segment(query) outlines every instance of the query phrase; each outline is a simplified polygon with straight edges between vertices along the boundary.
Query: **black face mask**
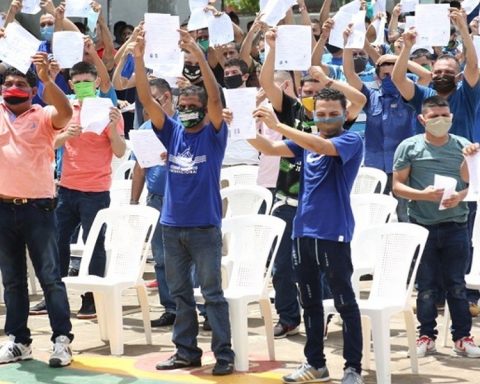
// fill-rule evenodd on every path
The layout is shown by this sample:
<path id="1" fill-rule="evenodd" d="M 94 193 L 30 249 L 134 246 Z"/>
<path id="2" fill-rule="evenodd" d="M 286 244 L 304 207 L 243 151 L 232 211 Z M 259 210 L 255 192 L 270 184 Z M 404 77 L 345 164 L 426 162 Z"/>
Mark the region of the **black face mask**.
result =
<path id="1" fill-rule="evenodd" d="M 226 88 L 229 89 L 239 88 L 244 82 L 242 78 L 242 75 L 239 74 L 231 76 L 225 77 L 224 78 L 224 83 Z"/>
<path id="2" fill-rule="evenodd" d="M 10 96 L 8 97 L 4 97 L 5 104 L 16 105 L 26 102 L 30 98 L 26 97 Z"/>
<path id="3" fill-rule="evenodd" d="M 354 69 L 357 74 L 362 72 L 365 70 L 368 60 L 366 57 L 362 56 L 356 56 L 358 57 L 354 57 L 353 62 L 354 60 Z"/>
<path id="4" fill-rule="evenodd" d="M 341 51 L 341 48 L 334 46 L 328 43 L 326 43 L 325 46 L 330 53 L 332 54 L 339 53 L 337 52 Z"/>
<path id="5" fill-rule="evenodd" d="M 452 91 L 456 88 L 455 77 L 456 76 L 450 75 L 445 75 L 441 76 L 435 77 L 432 78 L 433 86 L 436 91 L 440 93 L 448 93 Z"/>
<path id="6" fill-rule="evenodd" d="M 195 82 L 197 80 L 201 77 L 201 73 L 200 68 L 198 65 L 193 65 L 185 64 L 184 67 L 183 71 L 183 75 L 191 82 Z"/>

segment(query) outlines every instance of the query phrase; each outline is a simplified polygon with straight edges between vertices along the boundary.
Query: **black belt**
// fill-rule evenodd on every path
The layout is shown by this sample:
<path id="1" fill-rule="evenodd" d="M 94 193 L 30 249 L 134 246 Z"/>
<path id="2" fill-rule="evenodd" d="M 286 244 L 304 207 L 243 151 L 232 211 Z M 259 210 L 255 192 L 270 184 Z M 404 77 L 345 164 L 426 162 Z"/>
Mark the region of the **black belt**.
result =
<path id="1" fill-rule="evenodd" d="M 14 198 L 10 199 L 0 198 L 0 202 L 7 204 L 22 205 L 24 205 L 32 202 L 37 199 L 18 198 Z"/>
<path id="2" fill-rule="evenodd" d="M 10 204 L 20 206 L 31 204 L 47 211 L 50 211 L 54 209 L 56 205 L 56 198 L 0 198 L 0 203 L 6 204 Z"/>

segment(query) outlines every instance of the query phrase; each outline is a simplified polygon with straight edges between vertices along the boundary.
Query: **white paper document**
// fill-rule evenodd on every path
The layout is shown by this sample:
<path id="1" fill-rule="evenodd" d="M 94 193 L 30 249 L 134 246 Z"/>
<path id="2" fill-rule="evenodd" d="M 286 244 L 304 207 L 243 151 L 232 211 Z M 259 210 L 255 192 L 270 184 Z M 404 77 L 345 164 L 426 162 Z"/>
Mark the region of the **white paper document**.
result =
<path id="1" fill-rule="evenodd" d="M 135 102 L 134 102 L 132 103 L 131 103 L 119 110 L 123 113 L 128 112 L 134 112 L 136 107 Z"/>
<path id="2" fill-rule="evenodd" d="M 52 52 L 55 59 L 59 64 L 61 68 L 71 68 L 75 64 L 83 60 L 84 46 L 84 40 L 83 36 L 80 32 L 70 31 L 61 31 L 59 32 L 54 32 L 52 42 Z"/>
<path id="3" fill-rule="evenodd" d="M 438 189 L 442 189 L 444 190 L 442 198 L 440 203 L 439 210 L 447 209 L 443 204 L 444 201 L 452 196 L 455 192 L 457 184 L 457 180 L 451 177 L 435 174 L 434 177 L 434 188 Z"/>
<path id="4" fill-rule="evenodd" d="M 275 70 L 308 70 L 311 65 L 311 42 L 312 34 L 310 26 L 296 25 L 283 25 L 278 27 L 277 31 L 275 57 Z"/>
<path id="5" fill-rule="evenodd" d="M 87 26 L 90 32 L 91 31 L 92 33 L 96 30 L 98 18 L 99 18 L 99 12 L 95 12 L 95 10 L 94 9 L 90 7 L 87 17 Z"/>
<path id="6" fill-rule="evenodd" d="M 89 9 L 91 9 L 91 0 L 64 0 L 66 1 L 65 8 L 65 17 L 82 17 L 86 18 L 88 17 Z"/>
<path id="7" fill-rule="evenodd" d="M 32 35 L 18 23 L 9 23 L 5 30 L 5 37 L 0 40 L 0 59 L 10 65 L 18 69 L 23 73 L 27 72 L 32 63 L 31 60 L 32 56 L 37 53 L 40 43 L 41 42 Z"/>
<path id="8" fill-rule="evenodd" d="M 214 16 L 209 12 L 208 17 L 209 45 L 213 46 L 217 46 L 226 44 L 234 40 L 234 34 L 232 22 L 229 16 L 224 13 L 220 16 Z"/>
<path id="9" fill-rule="evenodd" d="M 40 0 L 23 0 L 21 12 L 27 14 L 37 14 L 41 9 L 40 4 Z"/>
<path id="10" fill-rule="evenodd" d="M 401 3 L 401 12 L 404 13 L 414 12 L 416 7 L 419 3 L 419 1 L 417 0 L 401 0 L 400 5 Z"/>
<path id="11" fill-rule="evenodd" d="M 418 4 L 415 9 L 415 23 L 417 35 L 416 43 L 420 46 L 447 46 L 450 36 L 450 27 L 449 4 Z"/>
<path id="12" fill-rule="evenodd" d="M 412 27 L 415 27 L 415 16 L 406 16 L 405 19 L 405 25 L 404 30 L 407 31 Z"/>
<path id="13" fill-rule="evenodd" d="M 365 31 L 366 33 L 365 24 L 365 19 L 366 11 L 358 11 L 352 18 L 353 25 L 352 28 L 352 32 L 347 41 L 345 48 L 363 49 L 365 41 Z"/>
<path id="14" fill-rule="evenodd" d="M 208 4 L 208 0 L 189 0 L 189 5 L 190 11 L 193 11 L 195 9 L 200 8 L 204 9 Z"/>
<path id="15" fill-rule="evenodd" d="M 276 26 L 280 20 L 284 18 L 288 10 L 298 2 L 295 0 L 269 0 L 264 7 L 262 11 L 264 14 L 261 19 L 263 21 L 270 26 Z"/>
<path id="16" fill-rule="evenodd" d="M 233 112 L 233 119 L 229 127 L 229 139 L 252 139 L 256 137 L 256 123 L 253 117 L 253 113 L 256 108 L 256 98 L 257 90 L 253 87 L 248 88 L 224 89 L 224 93 L 227 107 Z"/>
<path id="17" fill-rule="evenodd" d="M 373 26 L 376 32 L 376 38 L 373 44 L 374 45 L 380 45 L 384 43 L 385 41 L 385 31 L 386 19 L 387 18 L 383 17 L 374 21 Z"/>
<path id="18" fill-rule="evenodd" d="M 355 14 L 348 11 L 345 11 L 341 9 L 333 16 L 334 24 L 330 32 L 329 40 L 329 44 L 343 49 L 344 45 L 344 39 L 343 35 L 348 26 L 352 21 L 352 19 Z"/>
<path id="19" fill-rule="evenodd" d="M 480 152 L 473 155 L 464 157 L 467 164 L 469 175 L 469 186 L 468 193 L 464 200 L 465 201 L 480 201 Z"/>
<path id="20" fill-rule="evenodd" d="M 129 135 L 134 154 L 141 168 L 148 168 L 159 165 L 163 165 L 166 163 L 161 159 L 161 154 L 167 152 L 166 148 L 156 135 L 152 129 L 143 129 L 139 130 L 130 130 Z"/>
<path id="21" fill-rule="evenodd" d="M 374 16 L 378 14 L 379 13 L 385 13 L 386 11 L 386 0 L 377 0 L 374 5 Z"/>
<path id="22" fill-rule="evenodd" d="M 206 12 L 201 8 L 197 8 L 193 10 L 192 9 L 190 16 L 187 27 L 188 31 L 193 31 L 205 28 L 209 27 L 208 26 L 208 21 L 207 14 L 211 12 Z"/>
<path id="23" fill-rule="evenodd" d="M 88 132 L 92 132 L 99 135 L 103 132 L 110 120 L 109 116 L 110 110 L 113 106 L 112 102 L 110 98 L 91 97 L 83 99 L 80 115 L 80 123 L 83 133 Z"/>
<path id="24" fill-rule="evenodd" d="M 468 16 L 477 6 L 479 4 L 479 0 L 464 0 L 461 4 L 462 9 L 464 9 Z"/>
<path id="25" fill-rule="evenodd" d="M 269 0 L 260 0 L 259 3 L 259 9 L 261 13 L 265 8 L 265 7 L 267 4 Z"/>
<path id="26" fill-rule="evenodd" d="M 478 66 L 480 69 L 480 36 L 475 35 L 474 37 L 473 35 L 473 41 L 476 52 L 478 62 Z"/>

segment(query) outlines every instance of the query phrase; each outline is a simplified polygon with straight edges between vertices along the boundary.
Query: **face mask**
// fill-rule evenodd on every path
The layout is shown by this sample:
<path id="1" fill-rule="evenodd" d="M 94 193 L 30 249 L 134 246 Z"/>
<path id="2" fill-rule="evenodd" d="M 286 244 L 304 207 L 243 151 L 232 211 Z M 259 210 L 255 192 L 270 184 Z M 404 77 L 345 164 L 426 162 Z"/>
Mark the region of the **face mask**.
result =
<path id="1" fill-rule="evenodd" d="M 40 28 L 40 32 L 41 38 L 43 40 L 49 41 L 52 41 L 53 36 L 54 32 L 54 26 L 46 26 L 42 28 Z"/>
<path id="2" fill-rule="evenodd" d="M 354 57 L 353 62 L 354 60 L 354 69 L 357 74 L 362 72 L 365 70 L 368 60 L 366 57 L 362 56 L 356 56 L 358 57 Z"/>
<path id="3" fill-rule="evenodd" d="M 436 91 L 440 93 L 448 93 L 452 91 L 456 88 L 455 77 L 456 76 L 450 75 L 442 75 L 444 76 L 440 76 L 432 78 L 433 86 Z"/>
<path id="4" fill-rule="evenodd" d="M 2 89 L 2 93 L 3 99 L 7 104 L 14 105 L 20 104 L 25 102 L 29 100 L 30 96 L 30 92 L 15 87 L 11 87 L 11 88 Z"/>
<path id="5" fill-rule="evenodd" d="M 341 123 L 342 127 L 345 121 L 345 115 L 343 114 L 341 115 L 334 117 L 327 118 L 314 116 L 314 123 L 319 124 L 330 124 Z"/>
<path id="6" fill-rule="evenodd" d="M 452 117 L 443 117 L 441 116 L 434 118 L 425 121 L 425 130 L 429 133 L 436 137 L 441 137 L 445 136 L 448 132 L 452 124 Z"/>
<path id="7" fill-rule="evenodd" d="M 261 51 L 263 52 L 259 52 L 259 61 L 262 65 L 264 63 L 265 59 L 265 51 Z"/>
<path id="8" fill-rule="evenodd" d="M 181 121 L 184 127 L 187 129 L 191 128 L 197 125 L 204 119 L 205 115 L 205 111 L 201 108 L 196 108 L 198 109 L 189 109 L 181 111 L 179 111 L 179 118 Z"/>
<path id="9" fill-rule="evenodd" d="M 303 106 L 307 111 L 312 112 L 314 111 L 315 107 L 315 102 L 313 97 L 304 97 L 300 99 Z"/>
<path id="10" fill-rule="evenodd" d="M 427 64 L 422 64 L 422 67 L 430 71 L 432 70 L 431 65 Z"/>
<path id="11" fill-rule="evenodd" d="M 193 65 L 185 64 L 184 67 L 183 71 L 183 75 L 191 82 L 195 82 L 197 80 L 201 77 L 201 73 L 200 68 L 198 65 Z"/>
<path id="12" fill-rule="evenodd" d="M 244 82 L 241 74 L 237 74 L 232 76 L 224 77 L 224 80 L 225 86 L 228 90 L 229 89 L 239 88 Z"/>
<path id="13" fill-rule="evenodd" d="M 207 52 L 209 47 L 209 40 L 207 39 L 201 39 L 197 41 L 197 43 L 203 51 L 203 52 Z"/>
<path id="14" fill-rule="evenodd" d="M 80 101 L 87 97 L 94 97 L 96 96 L 96 92 L 95 83 L 91 81 L 81 81 L 83 82 L 75 83 L 73 86 L 76 97 Z"/>
<path id="15" fill-rule="evenodd" d="M 386 95 L 395 95 L 399 94 L 399 93 L 390 76 L 391 75 L 387 75 L 381 82 L 382 90 L 383 94 Z"/>

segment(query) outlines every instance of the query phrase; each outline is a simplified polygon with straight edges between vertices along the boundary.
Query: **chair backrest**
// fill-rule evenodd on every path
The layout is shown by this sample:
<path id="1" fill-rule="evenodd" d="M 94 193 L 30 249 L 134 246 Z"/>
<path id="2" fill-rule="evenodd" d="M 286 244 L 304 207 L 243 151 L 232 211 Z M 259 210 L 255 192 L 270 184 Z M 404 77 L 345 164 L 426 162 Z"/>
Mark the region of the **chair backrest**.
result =
<path id="1" fill-rule="evenodd" d="M 268 293 L 268 284 L 272 268 L 281 239 L 286 225 L 284 220 L 268 215 L 249 215 L 227 218 L 222 221 L 222 231 L 224 235 L 228 235 L 230 239 L 228 256 L 232 258 L 233 266 L 227 288 L 230 292 L 237 291 L 241 294 L 258 294 L 259 296 L 266 297 Z M 266 266 L 270 254 L 271 256 L 270 262 L 268 268 Z"/>
<path id="2" fill-rule="evenodd" d="M 112 174 L 113 175 L 115 175 L 115 173 L 118 167 L 123 163 L 129 159 L 132 152 L 131 145 L 129 140 L 125 140 L 127 148 L 126 149 L 125 154 L 121 157 L 119 158 L 115 156 L 113 156 L 111 164 Z"/>
<path id="3" fill-rule="evenodd" d="M 263 202 L 266 204 L 266 211 L 267 215 L 271 210 L 273 198 L 272 193 L 267 188 L 256 185 L 251 186 L 235 186 L 223 188 L 220 190 L 221 198 L 227 201 L 227 209 L 225 214 L 225 218 L 242 215 L 257 214 Z"/>
<path id="4" fill-rule="evenodd" d="M 387 301 L 392 305 L 406 306 L 411 295 L 418 267 L 428 236 L 428 230 L 418 225 L 409 223 L 388 223 L 362 231 L 362 235 L 358 242 L 361 243 L 361 247 L 365 252 L 369 252 L 375 255 L 375 264 L 372 285 L 369 300 Z M 415 257 L 414 269 L 410 268 Z"/>
<path id="5" fill-rule="evenodd" d="M 130 205 L 132 185 L 132 180 L 120 179 L 122 180 L 112 180 L 112 184 L 110 190 L 110 199 L 111 201 L 110 206 L 113 207 L 125 206 Z"/>
<path id="6" fill-rule="evenodd" d="M 113 174 L 112 179 L 115 180 L 119 180 L 132 179 L 133 175 L 133 171 L 135 164 L 135 160 L 126 160 L 124 161 L 120 164 L 118 166 Z"/>
<path id="7" fill-rule="evenodd" d="M 351 194 L 356 194 L 373 193 L 377 192 L 379 193 L 383 193 L 385 189 L 387 181 L 387 174 L 381 170 L 375 168 L 367 167 L 361 167 L 358 173 L 353 185 Z M 380 185 L 380 190 L 376 190 L 378 185 Z"/>
<path id="8" fill-rule="evenodd" d="M 94 248 L 98 237 L 101 231 L 107 231 L 108 237 L 110 251 L 108 260 L 105 271 L 105 278 L 125 281 L 140 281 L 142 277 L 148 251 L 145 245 L 150 242 L 159 219 L 160 212 L 153 208 L 149 207 L 136 205 L 132 206 L 112 207 L 100 210 L 97 214 L 90 230 L 85 246 L 79 273 L 79 276 L 88 275 L 88 269 Z"/>
<path id="9" fill-rule="evenodd" d="M 383 224 L 389 222 L 396 209 L 398 202 L 395 198 L 389 195 L 374 193 L 369 193 L 367 194 L 359 194 L 351 195 L 351 205 L 355 221 L 355 231 L 364 229 L 369 227 Z"/>
<path id="10" fill-rule="evenodd" d="M 238 166 L 234 166 L 221 169 L 221 181 L 228 181 L 228 186 L 247 185 L 257 185 L 258 170 L 258 166 L 248 165 L 240 165 Z"/>

